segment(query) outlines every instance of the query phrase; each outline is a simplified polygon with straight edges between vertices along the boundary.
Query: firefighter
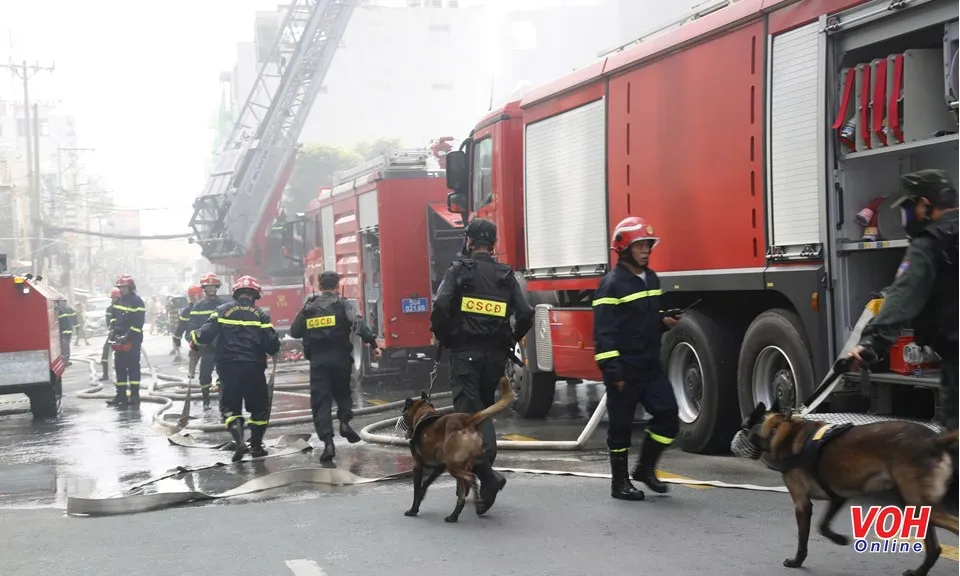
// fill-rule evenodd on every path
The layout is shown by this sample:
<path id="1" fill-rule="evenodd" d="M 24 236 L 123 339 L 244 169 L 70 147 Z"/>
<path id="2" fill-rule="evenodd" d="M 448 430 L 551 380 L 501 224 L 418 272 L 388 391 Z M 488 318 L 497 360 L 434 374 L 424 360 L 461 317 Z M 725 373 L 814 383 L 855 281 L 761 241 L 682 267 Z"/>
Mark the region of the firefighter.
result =
<path id="1" fill-rule="evenodd" d="M 75 328 L 76 338 L 76 346 L 80 345 L 81 336 L 86 346 L 89 346 L 89 342 L 85 328 L 86 328 L 86 306 L 84 300 L 78 301 L 75 309 L 76 315 L 76 324 Z"/>
<path id="2" fill-rule="evenodd" d="M 135 406 L 140 404 L 140 381 L 141 373 L 140 358 L 146 310 L 145 302 L 137 295 L 135 280 L 128 274 L 122 274 L 117 278 L 116 286 L 120 291 L 121 295 L 113 306 L 114 315 L 111 332 L 112 347 L 114 351 L 114 361 L 116 373 L 116 397 L 107 403 L 113 406 L 124 406 L 128 404 L 127 389 L 130 393 L 129 402 Z"/>
<path id="3" fill-rule="evenodd" d="M 186 334 L 190 319 L 190 313 L 194 304 L 199 300 L 203 293 L 200 285 L 193 285 L 188 288 L 187 292 L 188 304 L 178 311 L 177 324 L 172 337 L 173 348 L 175 352 L 174 363 L 179 363 L 181 359 L 180 351 L 182 338 Z M 196 366 L 192 363 L 190 367 L 190 373 L 192 374 Z"/>
<path id="4" fill-rule="evenodd" d="M 207 273 L 200 279 L 200 285 L 203 295 L 191 307 L 186 332 L 189 333 L 200 328 L 216 311 L 218 307 L 227 302 L 216 294 L 223 283 L 215 273 Z M 204 410 L 208 410 L 210 406 L 210 389 L 212 385 L 212 375 L 215 363 L 216 346 L 200 345 L 195 342 L 190 342 L 188 377 L 192 379 L 199 363 L 199 378 Z"/>
<path id="5" fill-rule="evenodd" d="M 270 402 L 265 372 L 267 356 L 278 354 L 280 341 L 267 313 L 255 305 L 262 292 L 259 282 L 251 276 L 243 276 L 234 283 L 232 292 L 233 300 L 223 304 L 210 314 L 200 328 L 190 333 L 190 341 L 195 345 L 211 347 L 216 345 L 216 368 L 221 381 L 220 402 L 221 416 L 235 443 L 233 462 L 239 462 L 245 454 L 243 404 L 250 414 L 250 454 L 256 458 L 266 456 L 267 452 L 263 446 L 263 438 L 269 422 Z"/>
<path id="6" fill-rule="evenodd" d="M 616 226 L 612 234 L 611 247 L 618 255 L 618 264 L 602 278 L 593 298 L 595 357 L 603 376 L 607 397 L 608 426 L 607 439 L 612 475 L 611 496 L 618 499 L 637 501 L 644 499 L 644 493 L 632 484 L 628 475 L 628 456 L 631 440 L 633 419 L 637 404 L 641 403 L 652 418 L 647 428 L 640 455 L 632 474 L 633 479 L 644 483 L 656 493 L 665 493 L 669 489 L 655 475 L 656 466 L 663 452 L 674 440 L 679 430 L 678 409 L 675 396 L 661 364 L 661 335 L 678 324 L 678 317 L 664 315 L 660 308 L 661 284 L 655 271 L 648 266 L 652 249 L 659 241 L 652 227 L 639 217 L 627 217 Z"/>
<path id="7" fill-rule="evenodd" d="M 449 360 L 454 409 L 458 412 L 477 412 L 493 404 L 499 380 L 504 374 L 512 350 L 532 326 L 534 313 L 510 267 L 494 260 L 491 253 L 497 241 L 497 226 L 488 220 L 478 218 L 470 222 L 465 231 L 466 254 L 447 268 L 435 299 L 431 316 L 431 329 L 440 345 L 450 350 Z M 475 510 L 479 516 L 492 507 L 498 494 L 506 484 L 506 479 L 492 468 L 497 452 L 495 429 L 489 418 L 480 427 L 483 438 L 483 457 L 475 465 L 474 471 L 481 483 Z M 515 327 L 511 329 L 510 316 L 514 317 Z"/>
<path id="8" fill-rule="evenodd" d="M 70 307 L 66 301 L 57 301 L 56 305 L 60 334 L 61 352 L 61 356 L 66 366 L 71 366 L 72 362 L 70 361 L 71 351 L 71 345 L 74 329 L 77 324 L 76 312 Z"/>
<path id="9" fill-rule="evenodd" d="M 320 458 L 321 462 L 331 461 L 335 456 L 335 448 L 333 440 L 332 403 L 336 400 L 340 435 L 350 443 L 360 442 L 360 436 L 349 424 L 353 416 L 351 382 L 353 365 L 351 337 L 356 333 L 371 348 L 374 359 L 380 359 L 380 353 L 375 336 L 364 322 L 353 302 L 340 297 L 338 291 L 340 277 L 335 271 L 322 272 L 318 281 L 322 293 L 309 296 L 291 326 L 290 337 L 302 339 L 305 357 L 310 361 L 310 396 L 314 424 L 318 437 L 325 445 Z"/>
<path id="10" fill-rule="evenodd" d="M 111 339 L 109 335 L 111 333 L 116 316 L 114 307 L 121 295 L 120 288 L 113 288 L 110 296 L 112 303 L 105 309 L 105 323 L 107 328 L 108 336 L 104 343 L 102 351 L 101 360 L 102 374 L 100 378 L 101 381 L 109 381 L 109 357 L 111 349 Z"/>
<path id="11" fill-rule="evenodd" d="M 879 313 L 864 330 L 859 343 L 849 354 L 857 359 L 885 354 L 900 335 L 902 329 L 912 325 L 916 344 L 933 348 L 941 358 L 938 420 L 950 430 L 958 428 L 958 304 L 958 197 L 956 188 L 946 171 L 927 169 L 901 176 L 902 197 L 896 202 L 901 208 L 906 231 L 912 240 L 900 265 L 893 283 L 886 291 Z M 956 508 L 957 494 L 957 454 L 954 446 L 954 482 L 949 493 L 952 508 Z"/>

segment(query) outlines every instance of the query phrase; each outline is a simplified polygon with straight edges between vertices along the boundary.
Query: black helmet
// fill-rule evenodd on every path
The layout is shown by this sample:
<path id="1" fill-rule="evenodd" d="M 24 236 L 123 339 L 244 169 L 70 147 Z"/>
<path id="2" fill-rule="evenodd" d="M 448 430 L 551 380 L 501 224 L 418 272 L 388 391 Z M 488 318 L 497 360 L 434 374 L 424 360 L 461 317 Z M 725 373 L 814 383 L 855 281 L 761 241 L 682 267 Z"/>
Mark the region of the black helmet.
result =
<path id="1" fill-rule="evenodd" d="M 480 218 L 476 218 L 469 223 L 465 230 L 465 236 L 472 241 L 474 245 L 486 246 L 492 248 L 495 244 L 497 240 L 497 228 L 494 223 L 486 219 Z"/>
<path id="2" fill-rule="evenodd" d="M 900 176 L 903 196 L 893 206 L 898 206 L 909 201 L 914 201 L 920 198 L 926 198 L 933 207 L 944 209 L 957 208 L 958 202 L 957 191 L 947 172 L 943 170 L 933 169 L 925 169 Z"/>

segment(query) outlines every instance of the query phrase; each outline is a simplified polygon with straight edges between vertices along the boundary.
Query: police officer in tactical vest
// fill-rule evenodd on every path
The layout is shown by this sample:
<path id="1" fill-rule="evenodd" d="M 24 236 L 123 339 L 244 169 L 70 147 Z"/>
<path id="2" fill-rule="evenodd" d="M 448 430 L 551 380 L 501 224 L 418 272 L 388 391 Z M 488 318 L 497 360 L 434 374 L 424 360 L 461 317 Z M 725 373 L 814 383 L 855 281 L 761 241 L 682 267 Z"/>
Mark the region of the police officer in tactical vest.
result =
<path id="1" fill-rule="evenodd" d="M 933 348 L 941 358 L 938 420 L 950 430 L 958 428 L 958 297 L 958 194 L 946 171 L 930 169 L 903 175 L 901 181 L 903 194 L 898 203 L 902 210 L 906 231 L 912 240 L 893 283 L 887 290 L 879 313 L 865 329 L 858 345 L 849 355 L 860 360 L 866 350 L 875 355 L 886 353 L 899 336 L 902 329 L 912 325 L 916 344 Z M 947 496 L 951 507 L 956 508 L 958 493 L 956 473 L 957 455 L 954 447 L 954 482 Z"/>
<path id="2" fill-rule="evenodd" d="M 291 326 L 290 337 L 302 339 L 305 355 L 310 363 L 310 386 L 311 406 L 316 433 L 325 446 L 319 461 L 331 461 L 336 455 L 333 441 L 332 402 L 336 400 L 340 435 L 350 443 L 360 442 L 360 436 L 349 424 L 353 416 L 351 383 L 353 357 L 352 336 L 356 333 L 371 348 L 374 359 L 380 358 L 376 337 L 362 319 L 354 303 L 340 297 L 338 290 L 340 277 L 336 272 L 328 271 L 321 274 L 318 282 L 322 292 L 309 297 Z"/>
<path id="3" fill-rule="evenodd" d="M 457 260 L 446 271 L 433 304 L 430 327 L 440 344 L 450 349 L 450 375 L 454 409 L 459 412 L 474 413 L 492 405 L 500 378 L 504 375 L 509 352 L 532 327 L 534 311 L 525 297 L 511 267 L 494 261 L 491 252 L 497 240 L 497 226 L 488 220 L 476 218 L 466 227 L 465 234 L 469 256 Z M 474 471 L 481 483 L 479 498 L 476 502 L 477 515 L 481 515 L 492 507 L 498 493 L 505 485 L 506 479 L 492 468 L 497 453 L 496 436 L 492 421 L 487 419 L 480 427 L 483 438 L 484 457 L 475 466 Z M 510 323 L 511 315 L 514 319 L 513 329 Z"/>

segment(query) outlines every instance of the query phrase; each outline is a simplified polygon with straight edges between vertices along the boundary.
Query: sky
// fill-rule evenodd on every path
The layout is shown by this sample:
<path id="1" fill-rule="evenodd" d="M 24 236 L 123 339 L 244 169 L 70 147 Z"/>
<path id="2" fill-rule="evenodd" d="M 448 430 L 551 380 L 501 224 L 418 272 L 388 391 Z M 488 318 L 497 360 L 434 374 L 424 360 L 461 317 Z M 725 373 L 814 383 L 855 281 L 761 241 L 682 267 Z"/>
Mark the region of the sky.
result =
<path id="1" fill-rule="evenodd" d="M 254 12 L 276 9 L 278 0 L 167 0 L 163 2 L 132 2 L 125 0 L 0 0 L 0 62 L 25 60 L 55 67 L 54 73 L 42 72 L 30 81 L 31 100 L 62 101 L 61 109 L 75 115 L 80 147 L 96 149 L 83 155 L 83 163 L 88 172 L 98 174 L 105 188 L 114 192 L 117 205 L 150 209 L 142 213 L 143 234 L 186 233 L 194 199 L 202 190 L 212 142 L 211 123 L 220 101 L 219 72 L 234 68 L 237 42 L 253 40 Z M 580 3 L 586 0 L 487 0 L 486 4 L 499 9 L 564 2 Z M 20 99 L 20 84 L 0 70 L 0 95 Z"/>

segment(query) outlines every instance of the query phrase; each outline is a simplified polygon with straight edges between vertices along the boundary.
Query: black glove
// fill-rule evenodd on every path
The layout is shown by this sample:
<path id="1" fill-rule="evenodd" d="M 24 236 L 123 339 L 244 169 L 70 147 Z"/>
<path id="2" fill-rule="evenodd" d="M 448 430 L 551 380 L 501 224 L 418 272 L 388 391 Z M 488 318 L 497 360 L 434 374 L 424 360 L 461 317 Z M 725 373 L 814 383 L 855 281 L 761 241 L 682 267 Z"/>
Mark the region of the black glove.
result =
<path id="1" fill-rule="evenodd" d="M 118 344 L 124 344 L 128 342 L 130 338 L 129 333 L 116 338 L 115 342 Z"/>

